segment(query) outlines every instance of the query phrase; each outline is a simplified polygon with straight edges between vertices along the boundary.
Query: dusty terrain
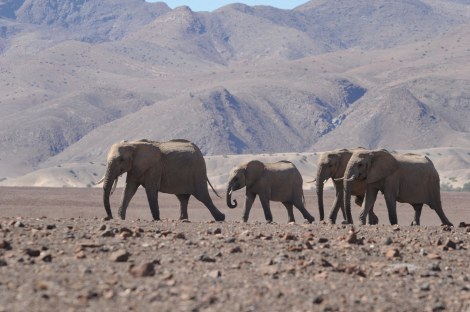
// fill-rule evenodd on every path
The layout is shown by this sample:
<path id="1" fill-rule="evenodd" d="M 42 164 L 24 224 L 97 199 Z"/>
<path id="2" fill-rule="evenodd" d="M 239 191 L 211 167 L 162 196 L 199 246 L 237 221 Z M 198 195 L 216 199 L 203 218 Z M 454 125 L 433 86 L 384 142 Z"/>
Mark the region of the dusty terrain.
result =
<path id="1" fill-rule="evenodd" d="M 245 224 L 239 222 L 242 212 L 241 207 L 229 211 L 222 199 L 214 197 L 216 205 L 227 215 L 227 222 L 213 222 L 207 209 L 191 198 L 189 209 L 190 222 L 175 221 L 179 213 L 175 197 L 161 194 L 160 201 L 162 221 L 153 223 L 142 189 L 137 193 L 128 210 L 128 220 L 103 221 L 104 211 L 101 205 L 101 191 L 97 189 L 35 188 L 0 188 L 0 311 L 69 311 L 77 310 L 100 311 L 133 310 L 180 311 L 470 311 L 470 220 L 468 211 L 469 193 L 442 193 L 445 212 L 456 227 L 440 227 L 436 214 L 427 207 L 423 208 L 422 227 L 409 227 L 413 208 L 405 205 L 399 205 L 399 226 L 389 226 L 383 201 L 378 202 L 375 209 L 381 221 L 379 226 L 354 226 L 319 224 L 305 224 L 296 211 L 297 224 L 286 224 L 287 216 L 284 208 L 277 204 L 272 205 L 275 224 L 265 224 L 258 202 L 253 208 L 250 221 Z M 315 194 L 308 192 L 306 198 L 308 210 L 318 219 Z M 121 189 L 113 197 L 112 207 L 115 215 Z M 243 203 L 243 194 L 239 190 L 233 196 Z M 331 202 L 332 194 L 327 192 L 327 203 Z"/>

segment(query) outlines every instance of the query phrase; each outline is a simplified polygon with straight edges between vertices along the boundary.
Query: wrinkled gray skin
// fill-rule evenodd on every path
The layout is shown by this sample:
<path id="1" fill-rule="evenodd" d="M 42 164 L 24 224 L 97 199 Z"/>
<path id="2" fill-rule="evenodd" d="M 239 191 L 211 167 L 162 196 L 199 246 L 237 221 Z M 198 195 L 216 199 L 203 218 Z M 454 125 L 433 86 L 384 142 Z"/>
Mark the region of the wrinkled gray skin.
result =
<path id="1" fill-rule="evenodd" d="M 360 151 L 353 153 L 346 168 L 344 180 L 344 196 L 345 208 L 348 222 L 352 223 L 350 203 L 352 181 L 366 181 L 366 190 L 363 208 L 360 214 L 359 222 L 365 225 L 365 217 L 375 203 L 378 191 L 381 191 L 384 195 L 391 225 L 397 223 L 396 202 L 407 203 L 411 204 L 415 210 L 415 215 L 412 225 L 419 225 L 421 212 L 423 204 L 430 206 L 438 215 L 443 224 L 452 225 L 443 212 L 440 195 L 440 182 L 438 173 L 430 159 L 424 156 L 413 154 L 390 153 L 385 150 L 374 150 L 370 151 Z"/>
<path id="2" fill-rule="evenodd" d="M 112 187 L 122 173 L 127 173 L 126 182 L 121 205 L 118 212 L 121 219 L 125 219 L 127 206 L 140 185 L 144 187 L 146 192 L 153 220 L 160 220 L 158 201 L 158 192 L 162 192 L 176 195 L 180 202 L 180 219 L 188 219 L 187 207 L 190 196 L 192 195 L 207 207 L 216 221 L 223 221 L 226 217 L 214 205 L 209 195 L 207 183 L 209 182 L 207 177 L 205 161 L 199 148 L 191 142 L 184 140 L 174 140 L 167 142 L 153 142 L 145 140 L 128 142 L 124 141 L 113 145 L 108 152 L 106 173 L 103 179 L 103 201 L 107 216 L 110 220 L 112 216 L 109 199 Z"/>
<path id="3" fill-rule="evenodd" d="M 237 205 L 237 201 L 232 202 L 231 196 L 233 191 L 246 187 L 246 199 L 243 217 L 244 222 L 248 221 L 250 210 L 257 195 L 259 195 L 265 217 L 268 222 L 272 222 L 273 218 L 270 208 L 270 200 L 283 203 L 288 212 L 288 222 L 295 222 L 293 211 L 293 205 L 300 211 L 305 219 L 310 223 L 314 221 L 314 217 L 305 209 L 305 201 L 302 187 L 303 181 L 298 169 L 290 162 L 286 161 L 281 161 L 274 163 L 264 163 L 254 160 L 247 163 L 242 164 L 233 169 L 230 174 L 227 189 L 226 197 L 228 208 L 235 208 Z"/>
<path id="4" fill-rule="evenodd" d="M 346 219 L 343 202 L 343 183 L 342 179 L 348 162 L 353 152 L 366 149 L 360 148 L 354 149 L 341 149 L 325 152 L 319 157 L 317 165 L 316 184 L 316 188 L 320 220 L 324 220 L 324 213 L 323 192 L 324 184 L 330 177 L 333 181 L 336 195 L 328 217 L 330 223 L 335 224 L 338 212 L 340 207 L 345 221 Z M 351 194 L 356 196 L 355 203 L 359 206 L 361 206 L 364 198 L 366 183 L 363 181 L 353 181 L 351 188 Z M 369 216 L 369 224 L 378 224 L 378 218 L 374 213 L 372 207 Z"/>

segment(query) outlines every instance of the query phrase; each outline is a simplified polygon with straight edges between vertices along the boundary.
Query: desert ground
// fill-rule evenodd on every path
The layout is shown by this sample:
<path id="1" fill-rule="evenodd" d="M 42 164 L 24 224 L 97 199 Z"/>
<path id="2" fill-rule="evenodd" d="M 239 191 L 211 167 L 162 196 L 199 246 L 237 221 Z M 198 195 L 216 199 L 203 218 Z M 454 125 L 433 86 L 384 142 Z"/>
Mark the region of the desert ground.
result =
<path id="1" fill-rule="evenodd" d="M 153 222 L 143 190 L 139 190 L 128 209 L 127 220 L 105 220 L 100 188 L 20 188 L 0 187 L 0 311 L 141 311 L 145 310 L 164 311 L 470 311 L 470 193 L 442 193 L 443 208 L 455 227 L 441 226 L 437 215 L 425 205 L 419 227 L 410 227 L 414 210 L 408 205 L 398 205 L 399 226 L 389 226 L 384 202 L 381 197 L 374 208 L 381 221 L 378 226 L 334 225 L 319 222 L 315 195 L 311 190 L 305 193 L 307 209 L 318 219 L 314 224 L 305 224 L 299 212 L 295 212 L 297 224 L 287 224 L 287 213 L 281 204 L 271 203 L 275 223 L 266 225 L 259 202 L 255 203 L 248 223 L 241 222 L 244 191 L 235 192 L 233 197 L 238 200 L 240 206 L 232 210 L 226 207 L 224 199 L 211 194 L 217 207 L 226 214 L 226 222 L 214 222 L 207 209 L 193 198 L 189 202 L 189 221 L 178 221 L 178 202 L 174 196 L 163 194 L 159 196 L 162 221 Z M 111 199 L 115 217 L 122 190 L 118 189 Z M 326 192 L 326 214 L 333 197 L 333 192 Z M 358 208 L 354 207 L 353 215 L 357 221 Z"/>

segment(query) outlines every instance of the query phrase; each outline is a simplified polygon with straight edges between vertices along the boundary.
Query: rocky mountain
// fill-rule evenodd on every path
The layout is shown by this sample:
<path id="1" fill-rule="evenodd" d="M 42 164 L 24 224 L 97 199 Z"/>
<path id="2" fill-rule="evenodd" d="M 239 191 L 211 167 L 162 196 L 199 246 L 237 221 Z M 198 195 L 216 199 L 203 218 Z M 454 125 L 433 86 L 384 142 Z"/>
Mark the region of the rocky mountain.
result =
<path id="1" fill-rule="evenodd" d="M 118 140 L 147 138 L 154 139 L 187 138 L 197 143 L 206 155 L 253 153 L 312 152 L 348 146 L 383 147 L 394 149 L 410 149 L 440 147 L 467 147 L 470 142 L 470 73 L 467 68 L 470 58 L 470 3 L 464 0 L 334 1 L 312 0 L 292 10 L 282 10 L 267 6 L 228 5 L 212 12 L 194 12 L 183 6 L 172 10 L 164 3 L 148 3 L 143 0 L 63 0 L 0 0 L 0 179 L 8 180 L 35 170 L 61 166 L 102 162 L 110 145 Z"/>

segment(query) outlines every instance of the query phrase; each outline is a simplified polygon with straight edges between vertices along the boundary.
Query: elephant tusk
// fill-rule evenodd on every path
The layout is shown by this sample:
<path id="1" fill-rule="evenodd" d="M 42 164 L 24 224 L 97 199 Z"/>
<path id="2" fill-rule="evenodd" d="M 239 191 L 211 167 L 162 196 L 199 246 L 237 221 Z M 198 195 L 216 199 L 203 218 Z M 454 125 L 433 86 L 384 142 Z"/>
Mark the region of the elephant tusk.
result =
<path id="1" fill-rule="evenodd" d="M 100 184 L 104 181 L 105 177 L 104 175 L 99 181 L 94 183 L 94 185 L 96 185 Z"/>
<path id="2" fill-rule="evenodd" d="M 113 185 L 112 189 L 111 190 L 110 194 L 111 196 L 114 192 L 116 188 L 118 180 L 119 177 L 117 177 L 114 182 Z"/>
<path id="3" fill-rule="evenodd" d="M 316 182 L 316 178 L 311 181 L 307 181 L 304 183 L 311 183 Z"/>
<path id="4" fill-rule="evenodd" d="M 233 191 L 232 188 L 230 188 L 228 194 L 229 195 L 231 196 Z"/>
<path id="5" fill-rule="evenodd" d="M 337 182 L 345 180 L 347 180 L 343 177 L 339 178 L 338 178 L 332 179 Z"/>

